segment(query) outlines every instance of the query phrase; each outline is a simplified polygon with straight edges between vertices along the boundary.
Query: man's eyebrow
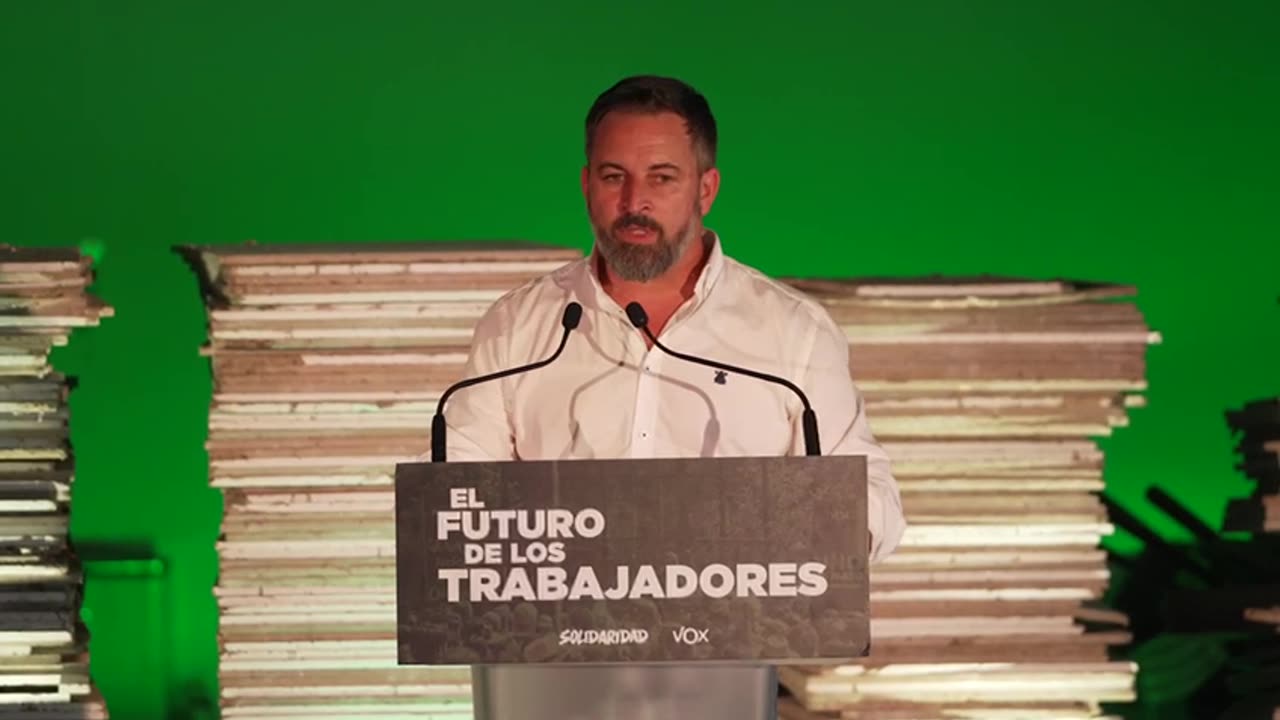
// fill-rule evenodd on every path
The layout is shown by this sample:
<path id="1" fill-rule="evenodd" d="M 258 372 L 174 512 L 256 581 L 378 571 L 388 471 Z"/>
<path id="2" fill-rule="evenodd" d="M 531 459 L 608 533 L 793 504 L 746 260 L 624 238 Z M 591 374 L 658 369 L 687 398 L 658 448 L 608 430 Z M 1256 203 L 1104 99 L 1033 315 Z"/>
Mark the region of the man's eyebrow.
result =
<path id="1" fill-rule="evenodd" d="M 650 172 L 658 170 L 669 170 L 679 173 L 681 169 L 679 165 L 671 162 L 660 162 L 649 165 L 648 169 Z M 609 161 L 603 161 L 597 165 L 597 172 L 602 172 L 608 169 L 617 170 L 623 172 L 627 172 L 626 168 L 620 164 Z"/>

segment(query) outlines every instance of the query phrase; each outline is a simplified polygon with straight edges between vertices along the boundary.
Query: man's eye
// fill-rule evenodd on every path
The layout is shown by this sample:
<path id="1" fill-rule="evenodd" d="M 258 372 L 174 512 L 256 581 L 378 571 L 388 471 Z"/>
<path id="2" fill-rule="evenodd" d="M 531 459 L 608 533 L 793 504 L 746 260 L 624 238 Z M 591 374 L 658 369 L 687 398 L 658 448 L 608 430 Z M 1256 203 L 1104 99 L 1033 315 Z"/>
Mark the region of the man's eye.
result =
<path id="1" fill-rule="evenodd" d="M 675 177 L 668 175 L 660 175 L 655 177 L 655 179 L 658 184 L 664 184 L 673 181 Z"/>

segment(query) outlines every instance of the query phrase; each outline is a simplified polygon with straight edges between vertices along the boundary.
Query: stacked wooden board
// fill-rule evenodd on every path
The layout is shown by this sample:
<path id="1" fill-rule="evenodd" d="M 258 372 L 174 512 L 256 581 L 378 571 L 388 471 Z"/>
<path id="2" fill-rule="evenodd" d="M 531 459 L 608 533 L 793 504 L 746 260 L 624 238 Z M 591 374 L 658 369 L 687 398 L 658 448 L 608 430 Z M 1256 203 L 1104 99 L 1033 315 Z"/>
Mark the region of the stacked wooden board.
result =
<path id="1" fill-rule="evenodd" d="M 50 352 L 68 343 L 74 329 L 95 326 L 111 312 L 87 292 L 92 280 L 91 260 L 72 249 L 20 249 L 0 245 L 0 557 L 0 718 L 86 719 L 107 717 L 106 706 L 89 677 L 88 634 L 80 618 L 83 572 L 68 539 L 75 473 L 68 429 L 69 380 L 50 366 Z"/>
<path id="2" fill-rule="evenodd" d="M 582 256 L 576 251 L 511 242 L 339 247 L 240 247 L 183 249 L 203 281 L 209 308 L 209 345 L 214 381 L 208 445 L 212 485 L 225 493 L 218 582 L 221 713 L 226 719 L 349 718 L 459 720 L 472 717 L 470 667 L 420 668 L 396 666 L 393 466 L 428 453 L 430 420 L 442 389 L 461 376 L 473 326 L 488 305 L 511 288 Z M 484 632 L 487 619 L 475 618 L 476 632 Z"/>
<path id="3" fill-rule="evenodd" d="M 1145 493 L 1151 504 L 1193 537 L 1194 542 L 1181 547 L 1163 543 L 1159 538 L 1146 536 L 1147 552 L 1160 556 L 1150 559 L 1142 593 L 1154 600 L 1156 626 L 1147 631 L 1154 638 L 1141 650 L 1147 684 L 1153 696 L 1165 696 L 1190 708 L 1191 716 L 1227 720 L 1270 720 L 1280 716 L 1280 534 L 1267 525 L 1267 500 L 1275 494 L 1280 477 L 1280 398 L 1256 401 L 1226 412 L 1227 425 L 1237 435 L 1238 471 L 1258 484 L 1248 496 L 1228 501 L 1221 532 L 1199 518 L 1193 509 L 1157 486 Z M 1127 530 L 1135 523 L 1132 518 L 1124 523 Z"/>
<path id="4" fill-rule="evenodd" d="M 1257 484 L 1250 495 L 1228 501 L 1221 529 L 1235 537 L 1218 534 L 1210 527 L 1192 523 L 1190 511 L 1163 493 L 1154 490 L 1148 495 L 1161 509 L 1189 525 L 1200 541 L 1199 555 L 1212 559 L 1210 588 L 1180 588 L 1168 594 L 1164 615 L 1170 630 L 1184 632 L 1217 632 L 1228 631 L 1260 633 L 1273 639 L 1275 691 L 1280 696 L 1280 530 L 1277 526 L 1276 500 L 1280 500 L 1280 398 L 1255 401 L 1227 413 L 1227 423 L 1237 437 L 1238 471 Z"/>
<path id="5" fill-rule="evenodd" d="M 940 718 L 1107 718 L 1105 705 L 1134 700 L 1135 665 L 1114 659 L 1116 647 L 1128 643 L 1127 618 L 1100 605 L 1110 577 L 1101 540 L 1113 530 L 1101 501 L 1103 457 L 1094 440 L 1127 423 L 1127 409 L 1143 403 L 1146 348 L 1160 338 L 1147 328 L 1126 287 L 981 278 L 924 280 L 788 280 L 820 300 L 850 338 L 852 371 L 865 397 L 872 428 L 893 458 L 909 526 L 898 552 L 871 570 L 872 648 L 868 658 L 847 665 L 782 668 L 782 717 L 917 720 Z"/>
<path id="6" fill-rule="evenodd" d="M 1250 497 L 1233 500 L 1228 507 L 1223 530 L 1275 534 L 1280 532 L 1280 398 L 1255 401 L 1227 415 L 1228 422 L 1239 438 L 1237 451 L 1239 455 L 1238 470 L 1256 483 L 1256 490 Z"/>
<path id="7" fill-rule="evenodd" d="M 1223 531 L 1245 533 L 1245 539 L 1235 541 L 1235 553 L 1229 562 L 1238 569 L 1227 586 L 1186 594 L 1184 607 L 1193 607 L 1201 622 L 1195 630 L 1244 632 L 1247 636 L 1228 645 L 1231 658 L 1223 683 L 1232 702 L 1224 717 L 1270 717 L 1280 720 L 1280 397 L 1259 400 L 1227 413 L 1227 424 L 1237 435 L 1238 470 L 1257 485 L 1249 496 L 1229 502 L 1223 524 Z"/>
<path id="8" fill-rule="evenodd" d="M 1240 593 L 1237 605 L 1244 625 L 1255 637 L 1239 652 L 1237 672 L 1228 682 L 1234 694 L 1245 697 L 1239 704 L 1269 707 L 1276 720 L 1280 720 L 1280 397 L 1253 402 L 1235 412 L 1228 413 L 1228 423 L 1239 435 L 1239 470 L 1257 483 L 1252 497 L 1234 501 L 1228 507 L 1223 529 L 1251 532 L 1257 570 L 1249 579 L 1248 591 Z"/>
<path id="9" fill-rule="evenodd" d="M 1133 665 L 1109 661 L 1108 647 L 1127 642 L 1124 617 L 1097 605 L 1109 578 L 1100 541 L 1111 529 L 1096 495 L 1102 488 L 1102 457 L 1092 439 L 1125 424 L 1128 408 L 1142 403 L 1145 346 L 1156 340 L 1127 296 L 1131 288 L 996 280 L 789 282 L 819 297 L 850 335 L 854 375 L 866 395 L 874 429 L 893 455 L 911 527 L 899 552 L 872 572 L 875 646 L 867 661 L 839 667 L 787 669 L 781 709 L 786 716 L 879 718 L 1006 717 L 1100 718 L 1100 703 L 1132 699 Z M 394 553 L 391 482 L 394 463 L 424 455 L 436 397 L 461 374 L 473 324 L 492 300 L 516 285 L 579 256 L 576 252 L 528 245 L 471 243 L 463 245 L 187 248 L 188 256 L 205 282 L 215 389 L 208 444 L 212 484 L 226 494 L 219 582 L 222 712 L 228 718 L 358 717 L 387 718 L 411 711 L 430 718 L 471 717 L 467 668 L 411 669 L 395 667 Z M 474 633 L 501 634 L 503 618 L 475 618 Z"/>

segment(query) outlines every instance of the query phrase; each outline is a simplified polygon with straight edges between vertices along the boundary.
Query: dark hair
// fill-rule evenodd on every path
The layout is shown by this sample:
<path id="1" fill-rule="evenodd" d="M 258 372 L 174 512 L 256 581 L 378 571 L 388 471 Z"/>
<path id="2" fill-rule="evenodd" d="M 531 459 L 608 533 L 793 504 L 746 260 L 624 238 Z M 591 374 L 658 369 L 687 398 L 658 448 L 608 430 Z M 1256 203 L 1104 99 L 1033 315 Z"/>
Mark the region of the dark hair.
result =
<path id="1" fill-rule="evenodd" d="M 717 133 L 715 119 L 705 98 L 689 85 L 675 78 L 644 75 L 625 78 L 602 93 L 590 108 L 586 118 L 586 155 L 590 158 L 596 129 L 607 113 L 614 111 L 655 113 L 665 111 L 674 112 L 686 121 L 701 172 L 714 167 L 716 162 Z"/>

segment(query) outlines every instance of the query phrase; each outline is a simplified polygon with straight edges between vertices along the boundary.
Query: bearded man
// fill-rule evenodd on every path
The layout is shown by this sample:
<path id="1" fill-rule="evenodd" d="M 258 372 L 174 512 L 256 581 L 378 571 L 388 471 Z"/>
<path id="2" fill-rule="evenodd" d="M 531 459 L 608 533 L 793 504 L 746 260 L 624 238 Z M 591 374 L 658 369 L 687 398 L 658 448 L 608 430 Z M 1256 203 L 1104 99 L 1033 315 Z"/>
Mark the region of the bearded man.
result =
<path id="1" fill-rule="evenodd" d="M 468 378 L 535 362 L 549 356 L 558 345 L 564 308 L 572 301 L 582 304 L 581 322 L 560 357 L 547 367 L 467 388 L 453 397 L 448 412 L 448 459 L 459 461 L 804 455 L 802 406 L 794 393 L 779 385 L 681 360 L 663 352 L 630 319 L 626 309 L 633 301 L 643 307 L 650 331 L 667 348 L 788 379 L 810 398 L 821 429 L 823 454 L 859 454 L 867 456 L 868 552 L 872 563 L 893 552 L 905 529 L 899 493 L 887 456 L 872 434 L 861 395 L 850 375 L 848 339 L 822 306 L 813 299 L 726 255 L 719 235 L 703 224 L 720 190 L 716 122 L 703 95 L 672 77 L 639 76 L 622 80 L 597 97 L 585 122 L 586 161 L 579 179 L 595 241 L 591 254 L 506 293 L 478 321 L 465 373 Z M 738 678 L 749 687 L 758 668 L 615 670 L 524 667 L 491 668 L 478 679 L 508 697 L 540 698 L 510 711 L 523 718 L 626 717 L 628 709 L 615 700 L 642 686 L 651 698 L 680 686 L 685 693 Z M 689 716 L 714 717 L 726 708 L 709 708 Z"/>

